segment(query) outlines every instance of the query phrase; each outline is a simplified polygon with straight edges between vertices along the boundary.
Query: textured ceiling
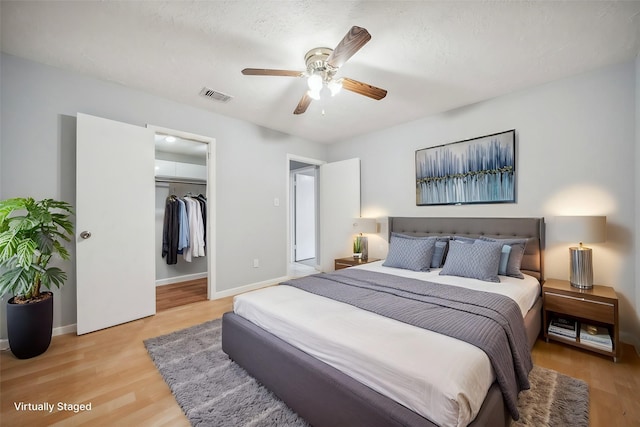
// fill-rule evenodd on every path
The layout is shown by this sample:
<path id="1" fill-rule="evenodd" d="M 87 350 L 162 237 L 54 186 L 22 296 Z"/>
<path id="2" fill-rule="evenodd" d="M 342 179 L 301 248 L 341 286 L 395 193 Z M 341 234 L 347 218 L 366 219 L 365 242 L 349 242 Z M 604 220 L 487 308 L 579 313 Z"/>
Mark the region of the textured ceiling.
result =
<path id="1" fill-rule="evenodd" d="M 103 79 L 312 140 L 329 143 L 409 121 L 613 63 L 633 59 L 640 50 L 640 2 L 600 1 L 539 2 L 375 1 L 102 1 L 98 2 L 30 1 L 1 1 L 1 39 L 4 52 Z M 333 98 L 313 102 L 305 114 L 297 116 L 291 114 L 307 87 L 303 78 L 244 76 L 239 72 L 246 67 L 304 70 L 304 54 L 310 49 L 322 46 L 334 48 L 353 24 L 366 28 L 373 38 L 339 70 L 337 77 L 345 76 L 389 90 L 387 97 L 378 102 L 345 90 Z M 234 97 L 227 103 L 219 103 L 198 95 L 204 85 Z"/>

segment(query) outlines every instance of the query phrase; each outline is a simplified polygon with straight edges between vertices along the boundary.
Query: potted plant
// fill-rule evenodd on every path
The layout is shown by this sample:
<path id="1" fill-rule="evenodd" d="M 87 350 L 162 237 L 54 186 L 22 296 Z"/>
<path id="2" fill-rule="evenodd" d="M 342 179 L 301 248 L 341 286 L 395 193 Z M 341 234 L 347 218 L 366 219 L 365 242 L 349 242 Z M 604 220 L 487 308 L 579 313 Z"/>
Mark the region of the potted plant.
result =
<path id="1" fill-rule="evenodd" d="M 63 260 L 69 259 L 69 253 L 63 245 L 63 241 L 69 242 L 73 234 L 73 225 L 69 218 L 73 213 L 71 205 L 65 202 L 48 199 L 36 201 L 32 198 L 13 198 L 0 201 L 0 296 L 10 293 L 14 296 L 7 302 L 7 328 L 9 344 L 12 352 L 18 358 L 25 359 L 42 354 L 49 346 L 51 339 L 53 319 L 53 292 L 40 292 L 43 287 L 49 289 L 53 286 L 60 288 L 67 279 L 66 273 L 57 267 L 48 267 L 49 263 L 56 254 Z"/>
<path id="2" fill-rule="evenodd" d="M 361 241 L 362 237 L 357 235 L 354 239 L 353 244 L 353 254 L 354 258 L 361 258 L 362 256 L 362 245 Z"/>

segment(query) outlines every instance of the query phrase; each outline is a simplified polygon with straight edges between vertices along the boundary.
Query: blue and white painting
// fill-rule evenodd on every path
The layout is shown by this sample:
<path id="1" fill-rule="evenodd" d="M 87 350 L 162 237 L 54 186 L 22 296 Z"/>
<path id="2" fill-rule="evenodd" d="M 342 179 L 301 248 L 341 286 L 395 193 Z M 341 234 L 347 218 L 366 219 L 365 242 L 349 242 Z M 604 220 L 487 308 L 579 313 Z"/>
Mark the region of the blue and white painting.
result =
<path id="1" fill-rule="evenodd" d="M 416 202 L 417 206 L 430 205 L 485 203 L 515 203 L 515 129 L 504 132 L 416 151 Z"/>

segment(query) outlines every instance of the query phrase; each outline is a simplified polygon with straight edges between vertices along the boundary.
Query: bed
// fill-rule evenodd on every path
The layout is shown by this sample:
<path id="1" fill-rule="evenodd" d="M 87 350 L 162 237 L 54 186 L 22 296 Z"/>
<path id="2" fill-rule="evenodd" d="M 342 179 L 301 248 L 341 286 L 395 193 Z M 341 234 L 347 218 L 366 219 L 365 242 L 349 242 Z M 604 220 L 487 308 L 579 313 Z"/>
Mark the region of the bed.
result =
<path id="1" fill-rule="evenodd" d="M 316 319 L 329 322 L 330 330 L 348 333 L 349 328 L 370 324 L 377 331 L 393 335 L 394 344 L 383 343 L 373 358 L 398 358 L 395 337 L 407 334 L 411 342 L 421 342 L 415 327 L 409 332 L 399 328 L 398 322 L 359 309 L 345 308 L 343 303 L 325 302 L 322 296 L 303 297 L 306 291 L 278 285 L 265 292 L 270 294 L 265 300 L 258 290 L 235 300 L 234 312 L 223 315 L 222 350 L 314 426 L 418 426 L 451 425 L 496 426 L 508 425 L 511 417 L 499 386 L 492 376 L 494 372 L 481 362 L 482 356 L 472 356 L 457 373 L 445 359 L 455 360 L 462 351 L 457 352 L 449 337 L 434 339 L 449 339 L 443 346 L 453 352 L 453 357 L 444 357 L 445 367 L 441 369 L 434 363 L 424 363 L 424 370 L 435 376 L 448 370 L 462 382 L 474 383 L 482 384 L 467 404 L 467 395 L 450 405 L 446 395 L 424 398 L 410 391 L 439 386 L 430 386 L 428 374 L 425 384 L 413 384 L 410 372 L 396 372 L 394 366 L 388 365 L 388 377 L 399 377 L 401 382 L 410 383 L 409 391 L 395 395 L 394 385 L 377 385 L 378 374 L 365 377 L 368 369 L 366 362 L 357 363 L 355 374 L 344 369 L 342 360 L 351 358 L 338 344 L 324 342 L 320 327 L 316 328 Z M 527 243 L 520 267 L 533 292 L 516 303 L 523 317 L 528 351 L 539 335 L 541 325 L 539 287 L 543 280 L 544 222 L 542 218 L 417 218 L 393 217 L 389 220 L 389 234 L 418 237 L 435 236 L 482 237 L 487 239 L 526 238 Z M 283 335 L 289 313 L 307 315 L 306 319 L 296 320 L 296 328 L 302 328 L 298 338 Z M 350 272 L 351 275 L 388 273 L 389 269 L 379 263 L 368 264 L 361 268 L 365 273 Z M 359 335 L 356 350 L 367 347 L 368 332 Z M 337 353 L 317 355 L 318 347 L 336 348 Z M 449 276 L 440 276 L 436 268 L 429 279 L 451 281 Z M 419 406 L 421 400 L 429 400 L 426 414 Z M 404 276 L 422 278 L 421 273 L 403 272 Z M 379 334 L 371 338 L 382 342 Z M 349 341 L 346 334 L 342 339 Z"/>

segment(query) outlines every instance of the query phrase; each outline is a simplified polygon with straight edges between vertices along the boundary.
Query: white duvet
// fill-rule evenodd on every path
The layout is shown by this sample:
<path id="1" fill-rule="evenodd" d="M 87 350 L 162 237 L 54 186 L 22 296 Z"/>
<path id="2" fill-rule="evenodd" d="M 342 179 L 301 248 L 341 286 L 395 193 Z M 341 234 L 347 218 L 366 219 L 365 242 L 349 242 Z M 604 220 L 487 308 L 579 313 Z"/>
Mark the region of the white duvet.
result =
<path id="1" fill-rule="evenodd" d="M 471 344 L 397 321 L 291 287 L 281 285 L 239 295 L 234 298 L 234 312 L 296 347 L 332 366 L 382 394 L 398 402 L 441 426 L 466 426 L 475 418 L 494 379 L 494 374 L 489 360 L 484 352 Z M 500 284 L 450 276 L 439 276 L 439 269 L 424 273 L 385 267 L 381 261 L 364 265 L 358 268 L 503 294 L 513 299 L 519 306 L 524 316 L 537 299 L 540 289 L 537 279 L 526 275 L 524 280 L 502 276 Z"/>

